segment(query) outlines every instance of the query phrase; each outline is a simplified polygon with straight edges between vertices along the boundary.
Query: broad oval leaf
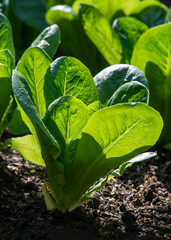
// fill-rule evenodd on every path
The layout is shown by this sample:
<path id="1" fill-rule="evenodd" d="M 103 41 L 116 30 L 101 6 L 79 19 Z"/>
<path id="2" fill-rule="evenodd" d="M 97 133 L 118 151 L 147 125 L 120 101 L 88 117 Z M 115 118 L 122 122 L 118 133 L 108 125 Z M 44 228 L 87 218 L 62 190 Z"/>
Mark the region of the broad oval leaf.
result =
<path id="1" fill-rule="evenodd" d="M 98 111 L 92 116 L 83 130 L 82 137 L 77 147 L 76 158 L 73 166 L 73 170 L 71 176 L 72 182 L 68 189 L 70 195 L 67 200 L 71 202 L 78 198 L 96 181 L 101 177 L 106 175 L 110 170 L 119 167 L 124 162 L 129 160 L 138 154 L 146 150 L 156 143 L 160 135 L 163 124 L 162 119 L 159 113 L 144 103 L 131 103 L 129 104 L 118 104 Z M 77 175 L 74 175 L 76 171 Z"/>
<path id="2" fill-rule="evenodd" d="M 133 81 L 126 83 L 116 90 L 116 91 L 112 96 L 108 102 L 108 106 L 115 105 L 119 103 L 136 102 L 143 102 L 148 104 L 149 102 L 149 90 L 142 84 L 136 81 Z"/>
<path id="3" fill-rule="evenodd" d="M 90 40 L 91 40 L 101 53 L 109 64 L 116 64 L 121 62 L 122 54 L 122 48 L 121 43 L 118 36 L 112 29 L 110 24 L 103 14 L 96 8 L 92 6 L 84 4 L 80 4 L 80 16 L 83 27 L 86 33 Z"/>
<path id="4" fill-rule="evenodd" d="M 0 14 L 0 50 L 4 50 L 5 49 L 9 50 L 9 51 L 13 56 L 14 58 L 15 54 L 13 41 L 12 32 L 11 26 L 7 18 L 1 13 Z"/>
<path id="5" fill-rule="evenodd" d="M 45 53 L 44 51 L 37 47 L 33 48 L 30 48 L 24 53 L 17 66 L 17 71 L 19 71 L 23 76 L 25 78 L 30 89 L 30 94 L 35 105 L 41 118 L 43 118 L 45 114 L 46 110 L 44 95 L 44 89 L 43 91 L 44 85 L 44 77 L 45 73 L 51 62 L 49 58 Z"/>
<path id="6" fill-rule="evenodd" d="M 146 24 L 149 27 L 153 27 L 164 23 L 166 14 L 167 14 L 168 8 L 163 4 L 159 1 L 142 1 L 136 6 L 130 14 L 131 16 L 135 17 Z"/>
<path id="7" fill-rule="evenodd" d="M 52 62 L 52 63 L 47 71 L 46 75 L 45 76 L 45 81 L 44 92 L 46 100 L 46 105 L 49 106 L 53 101 L 62 96 L 70 95 L 75 97 L 81 100 L 86 104 L 88 105 L 93 102 L 97 100 L 98 100 L 98 96 L 95 84 L 91 74 L 88 68 L 78 60 L 76 58 L 70 57 L 61 57 Z"/>
<path id="8" fill-rule="evenodd" d="M 170 112 L 171 106 L 171 90 L 170 92 L 171 86 L 171 45 L 170 47 L 171 39 L 170 33 L 171 31 L 171 23 L 167 23 L 169 24 L 162 25 L 148 30 L 139 40 L 134 50 L 131 63 L 139 68 L 144 71 L 149 83 L 150 97 L 150 104 L 156 109 L 160 112 L 164 120 L 165 126 L 163 131 L 163 135 L 161 141 L 165 141 L 167 143 L 171 142 L 171 116 Z"/>
<path id="9" fill-rule="evenodd" d="M 115 20 L 112 27 L 114 30 L 119 36 L 122 44 L 123 54 L 122 62 L 126 63 L 130 63 L 131 58 L 134 47 L 136 43 L 139 38 L 148 28 L 145 24 L 135 18 L 126 16 L 127 17 L 122 17 Z"/>
<path id="10" fill-rule="evenodd" d="M 41 32 L 41 33 L 34 41 L 31 45 L 31 47 L 38 47 L 42 49 L 52 58 L 53 58 L 60 43 L 60 31 L 59 27 L 55 24 L 52 24 L 54 25 L 48 27 Z"/>
<path id="11" fill-rule="evenodd" d="M 100 102 L 104 105 L 106 105 L 109 100 L 117 89 L 127 82 L 136 81 L 140 82 L 142 84 L 148 88 L 148 83 L 146 78 L 143 72 L 139 69 L 133 66 L 126 64 L 118 64 L 109 67 L 103 70 L 94 77 L 94 79 L 97 89 L 99 97 Z"/>

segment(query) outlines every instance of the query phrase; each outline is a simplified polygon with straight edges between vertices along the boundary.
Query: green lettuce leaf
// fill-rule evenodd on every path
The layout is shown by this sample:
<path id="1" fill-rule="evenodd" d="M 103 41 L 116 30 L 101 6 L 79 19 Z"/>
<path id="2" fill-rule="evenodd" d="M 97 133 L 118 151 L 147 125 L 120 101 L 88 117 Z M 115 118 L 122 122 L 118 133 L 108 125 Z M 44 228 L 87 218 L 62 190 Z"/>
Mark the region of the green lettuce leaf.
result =
<path id="1" fill-rule="evenodd" d="M 116 64 L 105 69 L 98 73 L 94 78 L 98 93 L 100 102 L 105 106 L 109 103 L 108 102 L 115 92 L 121 87 L 122 87 L 122 91 L 124 95 L 123 87 L 124 89 L 124 84 L 134 81 L 138 82 L 145 86 L 147 89 L 148 87 L 148 83 L 146 78 L 143 72 L 139 69 L 133 66 L 126 64 Z M 128 98 L 132 97 L 131 96 L 130 94 Z M 127 89 L 128 85 L 125 86 L 127 86 L 125 90 Z M 139 100 L 140 101 L 141 97 Z"/>
<path id="2" fill-rule="evenodd" d="M 1 37 L 0 46 L 0 50 L 4 50 L 5 49 L 9 50 L 9 52 L 13 55 L 11 56 L 15 57 L 15 53 L 13 41 L 12 32 L 11 26 L 7 18 L 1 13 L 0 14 L 0 39 Z"/>
<path id="3" fill-rule="evenodd" d="M 38 47 L 42 49 L 52 58 L 53 58 L 55 54 L 60 43 L 60 31 L 59 27 L 55 24 L 51 26 L 50 26 L 43 30 L 40 34 L 34 41 L 31 45 L 31 47 Z"/>
<path id="4" fill-rule="evenodd" d="M 130 63 L 131 58 L 134 47 L 136 43 L 139 38 L 148 28 L 145 24 L 135 18 L 127 16 L 126 17 L 122 17 L 115 20 L 112 27 L 114 30 L 119 36 L 122 44 L 123 54 L 122 62 L 126 63 Z"/>
<path id="5" fill-rule="evenodd" d="M 81 100 L 86 104 L 88 105 L 97 100 L 98 100 L 98 96 L 95 84 L 91 74 L 88 68 L 78 60 L 76 58 L 70 57 L 61 57 L 52 62 L 46 73 L 45 78 L 44 92 L 46 101 L 46 105 L 49 106 L 53 101 L 62 96 L 70 95 L 76 97 Z"/>
<path id="6" fill-rule="evenodd" d="M 122 12 L 127 15 L 131 12 L 140 1 L 141 0 L 131 0 L 127 1 L 123 0 L 118 1 L 118 0 L 81 0 L 76 0 L 73 5 L 73 11 L 77 13 L 78 12 L 79 4 L 87 4 L 92 5 L 99 9 L 105 16 L 109 21 L 112 21 L 116 13 L 117 15 L 117 12 Z"/>
<path id="7" fill-rule="evenodd" d="M 130 14 L 131 16 L 135 17 L 146 24 L 149 28 L 152 27 L 159 25 L 164 23 L 166 14 L 167 14 L 168 8 L 163 4 L 159 1 L 152 1 L 148 0 L 150 1 L 143 1 L 138 4 L 133 10 Z"/>
<path id="8" fill-rule="evenodd" d="M 86 33 L 90 40 L 91 40 L 101 53 L 109 64 L 113 64 L 120 63 L 122 58 L 122 48 L 121 43 L 118 36 L 112 29 L 110 24 L 103 14 L 96 8 L 92 6 L 83 4 L 81 4 L 80 7 L 80 16 L 83 27 Z"/>
<path id="9" fill-rule="evenodd" d="M 66 203 L 71 205 L 78 201 L 88 188 L 101 177 L 105 176 L 111 169 L 117 168 L 124 162 L 129 160 L 154 145 L 158 139 L 162 129 L 162 119 L 159 113 L 144 103 L 132 103 L 128 104 L 120 104 L 99 110 L 92 116 L 83 130 L 81 139 L 77 147 L 76 156 L 70 176 L 68 178 L 66 190 L 67 192 Z"/>
<path id="10" fill-rule="evenodd" d="M 26 81 L 20 73 L 15 70 L 13 73 L 12 81 L 13 89 L 22 117 L 24 121 L 30 129 L 30 130 L 34 137 L 28 137 L 31 145 L 36 143 L 37 147 L 36 147 L 35 151 L 37 151 L 37 156 L 40 156 L 40 152 L 46 165 L 50 183 L 53 189 L 56 196 L 62 197 L 62 189 L 65 182 L 64 175 L 63 164 L 59 161 L 57 159 L 61 152 L 61 150 L 58 142 L 56 141 L 47 128 L 40 117 L 39 113 L 32 99 L 31 98 L 30 93 L 31 89 L 29 89 Z M 23 148 L 23 153 L 21 147 L 19 152 L 23 155 L 30 156 L 28 160 L 34 162 L 35 160 L 34 154 L 29 154 L 30 150 L 27 146 L 27 150 Z M 56 202 L 60 201 L 56 197 Z M 41 157 L 39 160 L 41 161 Z"/>
<path id="11" fill-rule="evenodd" d="M 170 45 L 171 39 L 170 33 L 171 29 L 171 22 L 148 30 L 146 33 L 144 33 L 138 41 L 133 53 L 131 63 L 139 68 L 144 71 L 149 83 L 150 97 L 150 104 L 161 113 L 165 124 L 161 138 L 161 142 L 170 143 L 171 141 L 171 116 L 170 112 L 171 106 L 171 90 L 170 92 L 171 86 L 171 49 Z"/>
<path id="12" fill-rule="evenodd" d="M 45 73 L 51 62 L 49 58 L 45 53 L 44 51 L 37 47 L 33 48 L 30 48 L 24 53 L 17 66 L 17 71 L 20 72 L 27 81 L 28 87 L 29 87 L 31 91 L 29 92 L 32 99 L 36 107 L 41 118 L 43 118 L 45 114 L 46 110 L 44 95 L 44 77 Z"/>
<path id="13" fill-rule="evenodd" d="M 114 93 L 108 102 L 108 106 L 114 105 L 119 103 L 130 102 L 143 102 L 148 104 L 149 102 L 149 90 L 142 84 L 136 81 L 133 81 L 126 83 L 123 85 L 118 89 Z"/>

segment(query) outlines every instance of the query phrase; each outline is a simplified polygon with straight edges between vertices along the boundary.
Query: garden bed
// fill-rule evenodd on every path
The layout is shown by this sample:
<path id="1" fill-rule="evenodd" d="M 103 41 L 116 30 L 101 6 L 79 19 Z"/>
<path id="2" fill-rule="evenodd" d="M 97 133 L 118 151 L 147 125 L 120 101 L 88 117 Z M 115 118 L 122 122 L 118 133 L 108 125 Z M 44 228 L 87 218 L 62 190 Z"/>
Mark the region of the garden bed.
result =
<path id="1" fill-rule="evenodd" d="M 6 148 L 0 154 L 0 228 L 1 240 L 11 239 L 12 240 L 39 240 L 37 239 L 50 240 L 63 239 L 68 240 L 91 239 L 134 240 L 132 239 L 154 240 L 171 239 L 171 177 L 170 173 L 171 169 L 171 153 L 166 151 L 159 154 L 156 158 L 143 162 L 125 170 L 125 172 L 121 178 L 116 178 L 110 181 L 105 188 L 95 194 L 94 199 L 92 203 L 86 204 L 70 213 L 63 214 L 57 210 L 51 211 L 47 210 L 41 190 L 41 185 L 47 178 L 45 169 L 25 161 L 17 152 Z"/>

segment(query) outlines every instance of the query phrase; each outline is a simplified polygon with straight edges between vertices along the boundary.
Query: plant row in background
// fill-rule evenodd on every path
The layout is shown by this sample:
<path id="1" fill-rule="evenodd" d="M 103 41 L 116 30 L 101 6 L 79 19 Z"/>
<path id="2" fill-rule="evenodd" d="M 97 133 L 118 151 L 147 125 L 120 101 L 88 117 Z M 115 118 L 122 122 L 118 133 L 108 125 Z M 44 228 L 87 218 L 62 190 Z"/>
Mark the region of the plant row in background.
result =
<path id="1" fill-rule="evenodd" d="M 10 24 L 5 16 L 1 13 L 0 34 L 1 32 L 0 50 L 1 83 L 0 104 L 1 133 L 5 126 L 9 126 L 9 120 L 13 114 L 16 102 L 23 120 L 31 132 L 23 137 L 12 138 L 6 141 L 1 147 L 8 145 L 20 152 L 25 159 L 46 166 L 49 179 L 49 182 L 43 185 L 43 191 L 48 209 L 58 208 L 63 211 L 71 210 L 85 202 L 89 201 L 92 194 L 106 184 L 112 177 L 121 175 L 126 167 L 156 155 L 150 152 L 141 154 L 155 144 L 159 137 L 163 126 L 160 114 L 155 110 L 147 105 L 148 103 L 160 112 L 164 120 L 165 126 L 160 139 L 160 145 L 171 143 L 170 116 L 170 63 L 170 41 L 171 23 L 163 24 L 165 18 L 169 21 L 168 9 L 158 1 L 128 1 L 129 5 L 110 0 L 110 6 L 115 6 L 115 9 L 108 9 L 105 1 L 88 1 L 68 1 L 72 8 L 68 5 L 52 7 L 47 13 L 46 17 L 49 23 L 57 22 L 60 26 L 62 34 L 62 46 L 65 52 L 79 50 L 80 58 L 84 63 L 73 57 L 60 57 L 53 60 L 60 41 L 60 34 L 58 26 L 54 24 L 43 31 L 25 52 L 16 66 L 14 57 L 15 53 Z M 85 41 L 81 47 L 76 43 L 79 38 Z M 104 178 L 90 190 L 88 189 L 102 177 Z M 49 4 L 60 3 L 57 1 L 49 1 Z M 84 64 L 89 65 L 90 71 Z M 150 25 L 146 22 L 150 19 Z M 83 45 L 85 51 L 81 51 Z M 81 4 L 78 12 L 79 2 Z M 93 78 L 91 73 L 95 73 Z"/>
<path id="2" fill-rule="evenodd" d="M 84 46 L 84 50 L 81 53 L 83 58 L 84 51 L 86 51 L 85 58 L 89 62 L 89 66 L 92 72 L 97 72 L 102 66 L 105 67 L 105 63 L 96 67 L 93 62 L 100 63 L 105 61 L 92 59 L 96 56 L 91 49 L 91 56 L 85 46 L 90 50 L 88 41 L 90 40 L 94 48 L 98 49 L 105 60 L 110 65 L 122 63 L 126 63 L 134 65 L 143 70 L 149 82 L 150 96 L 150 105 L 159 111 L 164 119 L 165 127 L 162 135 L 160 139 L 161 145 L 168 145 L 171 141 L 171 121 L 170 110 L 171 94 L 170 87 L 171 83 L 170 44 L 170 34 L 171 28 L 170 19 L 171 13 L 169 9 L 159 1 L 148 1 L 131 0 L 126 2 L 111 0 L 107 1 L 85 0 L 75 0 L 72 6 L 64 5 L 57 5 L 50 8 L 45 16 L 49 24 L 56 23 L 61 27 L 62 37 L 62 46 L 67 52 L 77 56 L 84 62 L 84 59 L 67 49 L 69 43 L 71 48 L 74 52 L 74 45 L 72 41 L 72 37 L 67 41 L 72 34 L 65 29 L 67 28 L 72 29 L 74 40 L 76 44 L 75 51 L 77 51 L 79 45 L 78 40 L 81 46 Z M 83 43 L 77 36 L 85 41 L 87 35 L 88 39 L 87 43 Z M 78 23 L 82 31 L 77 28 Z M 94 69 L 90 66 L 91 63 Z M 65 41 L 67 46 L 65 46 Z"/>
<path id="3" fill-rule="evenodd" d="M 51 24 L 57 23 L 61 29 L 62 35 L 62 48 L 67 55 L 73 56 L 81 60 L 91 71 L 93 75 L 97 73 L 109 64 L 121 63 L 117 61 L 129 61 L 132 49 L 136 41 L 143 32 L 150 28 L 169 21 L 170 17 L 170 12 L 167 7 L 157 0 L 147 0 L 143 1 L 139 0 L 130 0 L 126 1 L 108 0 L 105 1 L 101 0 L 36 0 L 38 1 L 30 0 L 23 1 L 17 0 L 3 0 L 0 9 L 9 19 L 14 30 L 13 34 L 17 57 L 21 55 L 22 51 L 28 47 L 38 33 L 38 31 L 42 31 L 48 25 L 47 22 Z M 118 32 L 124 43 L 122 46 L 129 44 L 130 51 L 127 45 L 125 48 L 126 52 L 124 58 L 116 55 L 115 50 L 120 49 L 120 43 L 116 44 L 117 40 L 117 36 L 111 32 L 111 25 Z M 84 4 L 88 4 L 96 8 L 87 9 Z M 79 3 L 83 4 L 79 10 Z M 111 53 L 115 53 L 116 56 L 111 56 Z M 113 42 L 115 42 L 115 47 L 113 47 Z M 94 24 L 90 24 L 92 20 Z M 94 33 L 98 32 L 98 36 Z M 124 41 L 126 37 L 128 41 Z M 97 40 L 100 36 L 100 41 Z"/>
<path id="4" fill-rule="evenodd" d="M 108 64 L 129 63 L 131 58 L 133 49 L 139 36 L 150 28 L 162 24 L 166 21 L 169 21 L 168 17 L 168 8 L 159 1 L 148 1 L 132 0 L 126 1 L 109 0 L 105 1 L 101 0 L 76 0 L 72 2 L 72 6 L 66 5 L 68 3 L 64 1 L 65 5 L 59 5 L 59 1 L 53 1 L 49 3 L 49 8 L 46 14 L 46 19 L 49 24 L 58 24 L 61 29 L 62 41 L 62 47 L 67 54 L 78 58 L 86 64 L 91 70 L 92 74 L 96 74 L 98 72 Z M 56 2 L 55 6 L 51 5 Z"/>

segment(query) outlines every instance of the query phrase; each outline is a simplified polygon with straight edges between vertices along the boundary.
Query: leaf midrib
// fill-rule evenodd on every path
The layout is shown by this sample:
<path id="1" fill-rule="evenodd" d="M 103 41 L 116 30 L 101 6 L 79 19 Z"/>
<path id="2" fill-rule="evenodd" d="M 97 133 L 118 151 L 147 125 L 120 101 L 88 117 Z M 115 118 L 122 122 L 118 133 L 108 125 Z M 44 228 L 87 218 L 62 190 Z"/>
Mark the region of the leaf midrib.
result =
<path id="1" fill-rule="evenodd" d="M 122 134 L 118 136 L 116 140 L 110 143 L 103 151 L 104 155 L 105 154 L 110 151 L 112 147 L 116 144 L 129 132 L 145 117 L 141 117 L 138 121 L 133 124 L 130 128 L 126 128 L 128 129 Z"/>
<path id="2" fill-rule="evenodd" d="M 40 82 L 43 78 L 43 75 L 41 78 L 37 79 L 36 74 L 36 70 L 40 68 L 39 67 L 43 64 L 42 63 L 41 61 L 37 66 L 35 62 L 35 57 L 34 55 L 33 61 L 33 65 L 34 71 L 33 70 L 34 83 L 33 81 L 34 85 L 35 93 L 36 101 L 37 105 L 36 103 L 38 110 L 39 114 L 42 118 L 42 114 L 41 105 L 43 102 L 43 98 L 41 103 L 40 100 L 39 94 L 38 94 L 41 89 L 42 88 L 38 88 L 38 86 Z M 34 54 L 35 56 L 35 53 Z"/>
<path id="3" fill-rule="evenodd" d="M 78 185 L 76 191 L 78 190 L 79 191 L 78 189 L 82 189 L 84 186 L 85 182 L 87 178 L 88 175 L 89 177 L 92 170 L 97 163 L 102 157 L 103 159 L 104 154 L 105 154 L 110 151 L 111 148 L 117 143 L 128 133 L 145 117 L 141 117 L 139 120 L 134 123 L 131 127 L 126 129 L 127 130 L 123 132 L 125 133 L 123 133 L 118 137 L 111 143 L 105 148 L 101 152 L 89 166 L 88 170 L 83 172 L 85 173 L 81 175 L 81 180 Z M 73 192 L 73 197 L 74 195 L 74 191 L 71 187 L 71 189 Z M 68 195 L 69 197 L 69 194 Z"/>

